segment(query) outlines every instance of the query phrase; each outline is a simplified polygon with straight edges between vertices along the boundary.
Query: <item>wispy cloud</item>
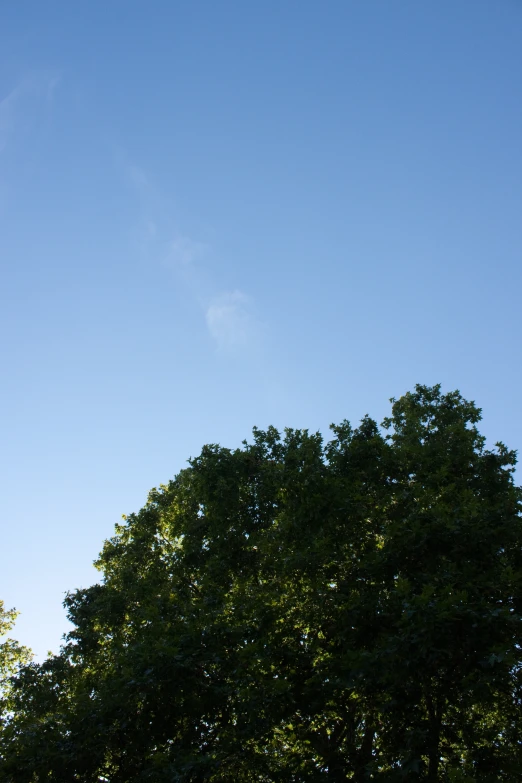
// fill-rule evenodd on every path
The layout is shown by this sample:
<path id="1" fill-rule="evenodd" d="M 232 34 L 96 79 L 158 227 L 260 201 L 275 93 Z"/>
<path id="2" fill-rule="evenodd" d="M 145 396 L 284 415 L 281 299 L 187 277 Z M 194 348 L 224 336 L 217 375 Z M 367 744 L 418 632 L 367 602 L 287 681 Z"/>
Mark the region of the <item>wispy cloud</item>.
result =
<path id="1" fill-rule="evenodd" d="M 46 95 L 46 99 L 48 103 L 52 103 L 54 99 L 55 92 L 61 80 L 61 75 L 57 74 L 48 77 L 47 84 Z"/>
<path id="2" fill-rule="evenodd" d="M 125 174 L 131 184 L 136 190 L 141 197 L 145 197 L 150 196 L 152 189 L 149 179 L 144 170 L 135 164 L 124 161 L 123 166 Z"/>
<path id="3" fill-rule="evenodd" d="M 239 348 L 246 346 L 254 336 L 255 326 L 251 311 L 251 299 L 238 289 L 230 292 L 224 292 L 215 297 L 207 307 L 205 316 L 208 329 L 211 337 L 220 351 L 234 351 Z"/>
<path id="4" fill-rule="evenodd" d="M 166 263 L 171 266 L 178 266 L 187 267 L 200 258 L 209 250 L 209 246 L 203 242 L 193 240 L 185 236 L 179 235 L 169 241 L 168 252 L 166 259 Z"/>
<path id="5" fill-rule="evenodd" d="M 15 105 L 21 91 L 21 86 L 17 86 L 6 96 L 0 100 L 0 152 L 6 147 L 8 138 L 14 128 Z"/>
<path id="6" fill-rule="evenodd" d="M 3 164 L 6 160 L 6 149 L 13 146 L 20 140 L 27 142 L 33 124 L 41 122 L 42 117 L 52 105 L 56 89 L 60 81 L 60 74 L 40 71 L 30 74 L 22 79 L 6 94 L 0 96 L 0 161 L 2 168 L 0 179 L 0 214 L 3 214 L 4 209 L 8 202 L 10 187 L 10 183 L 5 173 Z"/>
<path id="7" fill-rule="evenodd" d="M 210 337 L 217 351 L 221 353 L 237 354 L 246 349 L 251 349 L 261 332 L 260 325 L 253 313 L 253 299 L 239 289 L 223 291 L 203 261 L 212 255 L 212 248 L 207 242 L 192 238 L 180 230 L 174 218 L 175 210 L 172 202 L 158 191 L 148 173 L 134 163 L 130 163 L 120 149 L 120 158 L 127 181 L 138 197 L 141 204 L 141 224 L 138 234 L 139 246 L 149 263 L 159 263 L 177 276 L 196 306 L 200 308 Z"/>
<path id="8" fill-rule="evenodd" d="M 0 99 L 0 153 L 6 147 L 9 139 L 15 134 L 17 125 L 22 115 L 27 113 L 28 108 L 27 104 L 36 101 L 47 105 L 52 104 L 55 92 L 60 81 L 60 74 L 56 72 L 36 71 L 22 79 L 7 95 Z"/>

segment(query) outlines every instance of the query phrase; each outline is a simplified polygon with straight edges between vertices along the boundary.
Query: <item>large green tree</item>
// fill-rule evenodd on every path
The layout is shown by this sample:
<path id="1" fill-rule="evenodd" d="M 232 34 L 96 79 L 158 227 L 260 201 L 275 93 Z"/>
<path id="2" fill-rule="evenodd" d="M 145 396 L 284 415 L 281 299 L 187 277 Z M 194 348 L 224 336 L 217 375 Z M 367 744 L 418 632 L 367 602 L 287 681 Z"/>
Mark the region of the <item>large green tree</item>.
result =
<path id="1" fill-rule="evenodd" d="M 418 387 L 395 402 L 381 429 L 368 417 L 354 430 L 347 422 L 332 427 L 334 439 L 325 444 L 320 435 L 298 430 L 254 430 L 253 441 L 234 451 L 210 445 L 167 485 L 151 491 L 146 507 L 125 519 L 99 555 L 100 583 L 67 596 L 66 605 L 74 627 L 59 655 L 24 669 L 14 683 L 13 710 L 0 743 L 0 780 L 15 783 L 42 781 L 139 781 L 193 783 L 201 781 L 446 781 L 476 783 L 520 781 L 522 746 L 515 726 L 522 706 L 521 626 L 522 530 L 520 493 L 513 481 L 515 455 L 500 444 L 490 451 L 476 428 L 481 412 L 457 392 L 442 394 L 440 387 Z"/>

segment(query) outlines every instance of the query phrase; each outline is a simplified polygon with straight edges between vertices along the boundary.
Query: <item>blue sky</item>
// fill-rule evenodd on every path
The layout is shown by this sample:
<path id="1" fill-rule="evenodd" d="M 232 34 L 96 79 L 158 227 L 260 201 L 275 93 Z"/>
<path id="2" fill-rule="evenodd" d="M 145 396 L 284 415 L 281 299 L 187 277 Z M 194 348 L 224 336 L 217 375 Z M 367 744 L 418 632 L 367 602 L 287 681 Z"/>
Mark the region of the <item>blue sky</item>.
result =
<path id="1" fill-rule="evenodd" d="M 22 611 L 14 634 L 40 656 L 57 649 L 67 625 L 61 603 L 66 590 L 91 584 L 97 577 L 91 563 L 122 514 L 140 509 L 150 488 L 168 480 L 207 442 L 238 446 L 256 424 L 322 429 L 346 417 L 355 423 L 367 412 L 379 420 L 389 411 L 388 400 L 421 382 L 455 388 L 484 408 L 482 430 L 491 444 L 500 439 L 513 448 L 521 448 L 522 132 L 522 4 L 517 0 L 410 0 L 253 1 L 93 0 L 88 3 L 19 0 L 2 5 L 0 29 L 0 191 L 2 484 L 0 598 Z"/>

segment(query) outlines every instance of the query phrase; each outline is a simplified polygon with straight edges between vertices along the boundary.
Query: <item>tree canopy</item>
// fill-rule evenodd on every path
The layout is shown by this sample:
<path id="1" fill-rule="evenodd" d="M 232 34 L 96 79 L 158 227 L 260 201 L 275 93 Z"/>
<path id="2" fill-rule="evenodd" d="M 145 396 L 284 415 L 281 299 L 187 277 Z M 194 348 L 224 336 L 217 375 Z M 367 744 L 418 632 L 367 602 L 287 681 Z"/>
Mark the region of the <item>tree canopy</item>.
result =
<path id="1" fill-rule="evenodd" d="M 440 387 L 419 387 L 392 403 L 391 414 L 380 427 L 368 416 L 354 430 L 346 420 L 333 428 L 330 442 L 305 430 L 254 429 L 252 441 L 235 450 L 209 444 L 167 485 L 151 491 L 145 508 L 125 518 L 99 555 L 100 584 L 68 594 L 65 603 L 73 626 L 59 654 L 40 664 L 27 664 L 12 682 L 10 711 L 0 738 L 0 780 L 12 783 L 47 781 L 190 783 L 225 781 L 432 781 L 479 783 L 520 780 L 522 745 L 516 726 L 522 704 L 521 627 L 522 603 L 522 541 L 521 494 L 513 479 L 515 454 L 500 443 L 490 450 L 476 428 L 481 411 L 457 392 L 442 394 Z"/>

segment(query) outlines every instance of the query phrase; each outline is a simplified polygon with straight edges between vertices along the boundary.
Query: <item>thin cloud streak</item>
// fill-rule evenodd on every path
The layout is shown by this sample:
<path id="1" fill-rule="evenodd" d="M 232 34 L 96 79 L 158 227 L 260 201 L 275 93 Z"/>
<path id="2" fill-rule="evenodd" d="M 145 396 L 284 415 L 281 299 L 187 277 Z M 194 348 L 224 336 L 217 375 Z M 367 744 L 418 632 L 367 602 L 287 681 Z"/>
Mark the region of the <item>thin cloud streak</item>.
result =
<path id="1" fill-rule="evenodd" d="M 0 153 L 5 149 L 11 136 L 15 133 L 17 118 L 25 109 L 23 105 L 24 99 L 31 95 L 37 99 L 43 99 L 46 105 L 52 104 L 56 90 L 61 80 L 60 73 L 42 71 L 31 74 L 22 80 L 4 97 L 0 101 Z"/>
<path id="2" fill-rule="evenodd" d="M 253 347 L 261 333 L 260 325 L 252 313 L 253 299 L 240 289 L 228 290 L 217 290 L 201 261 L 211 253 L 211 247 L 205 242 L 191 238 L 174 227 L 172 216 L 173 208 L 171 202 L 160 194 L 146 171 L 127 159 L 120 149 L 119 154 L 126 180 L 141 202 L 141 227 L 139 231 L 139 247 L 150 263 L 159 264 L 173 271 L 190 293 L 195 303 L 201 308 L 209 335 L 217 351 L 223 354 L 236 354 Z"/>
<path id="3" fill-rule="evenodd" d="M 12 90 L 9 94 L 0 101 L 0 153 L 7 145 L 8 136 L 13 132 L 14 126 L 14 113 L 16 101 L 22 91 L 21 84 Z"/>
<path id="4" fill-rule="evenodd" d="M 234 351 L 247 345 L 253 336 L 254 328 L 254 322 L 250 310 L 250 298 L 238 289 L 230 292 L 224 292 L 215 297 L 207 308 L 205 316 L 208 330 L 219 351 L 224 352 Z"/>
<path id="5" fill-rule="evenodd" d="M 209 246 L 205 243 L 193 240 L 185 236 L 180 235 L 170 240 L 168 254 L 165 263 L 170 266 L 179 266 L 186 267 L 192 265 L 194 261 L 202 256 L 209 250 Z"/>

